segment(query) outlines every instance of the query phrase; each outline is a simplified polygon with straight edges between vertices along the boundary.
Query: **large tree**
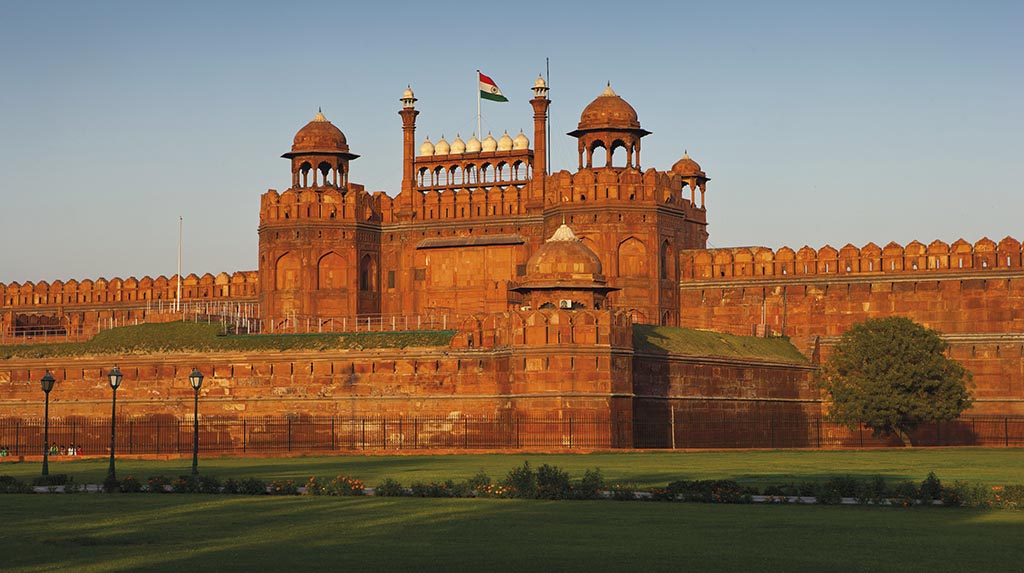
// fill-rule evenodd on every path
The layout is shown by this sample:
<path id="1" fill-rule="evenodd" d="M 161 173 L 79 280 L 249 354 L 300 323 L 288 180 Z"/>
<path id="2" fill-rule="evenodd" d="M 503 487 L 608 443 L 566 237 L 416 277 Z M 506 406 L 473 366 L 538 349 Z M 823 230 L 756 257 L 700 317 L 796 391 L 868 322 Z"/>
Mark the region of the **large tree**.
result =
<path id="1" fill-rule="evenodd" d="M 831 401 L 829 416 L 832 420 L 852 428 L 862 424 L 871 429 L 874 435 L 897 435 L 905 445 L 911 446 L 910 433 L 923 423 L 955 419 L 972 404 L 973 399 L 967 387 L 972 376 L 960 363 L 946 355 L 947 345 L 935 331 L 902 317 L 870 319 L 856 325 L 845 333 L 822 368 L 821 385 Z"/>

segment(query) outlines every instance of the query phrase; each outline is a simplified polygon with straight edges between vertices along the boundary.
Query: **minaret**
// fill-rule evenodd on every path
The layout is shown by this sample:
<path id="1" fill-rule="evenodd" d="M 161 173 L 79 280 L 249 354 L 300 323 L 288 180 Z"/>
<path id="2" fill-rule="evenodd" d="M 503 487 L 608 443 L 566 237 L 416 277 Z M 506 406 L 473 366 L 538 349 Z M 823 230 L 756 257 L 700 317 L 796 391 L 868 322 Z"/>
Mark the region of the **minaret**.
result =
<path id="1" fill-rule="evenodd" d="M 404 195 L 406 200 L 400 204 L 399 217 L 411 216 L 413 207 L 413 196 L 415 185 L 415 124 L 416 118 L 419 113 L 414 106 L 417 99 L 409 86 L 400 99 L 403 107 L 399 114 L 402 118 L 403 130 L 403 177 L 400 195 Z"/>
<path id="2" fill-rule="evenodd" d="M 547 117 L 550 101 L 547 96 L 549 90 L 542 76 L 538 76 L 533 88 L 534 96 L 530 101 L 534 111 L 534 140 L 533 175 L 533 194 L 530 200 L 531 206 L 542 208 L 545 194 L 547 170 L 546 159 L 546 147 Z"/>

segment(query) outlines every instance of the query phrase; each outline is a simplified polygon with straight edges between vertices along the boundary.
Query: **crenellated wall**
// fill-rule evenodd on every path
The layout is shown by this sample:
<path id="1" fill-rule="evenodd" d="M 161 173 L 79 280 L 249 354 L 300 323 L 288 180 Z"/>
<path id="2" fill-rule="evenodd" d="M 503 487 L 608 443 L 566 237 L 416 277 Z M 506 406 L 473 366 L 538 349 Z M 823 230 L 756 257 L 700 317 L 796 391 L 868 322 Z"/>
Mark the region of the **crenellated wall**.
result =
<path id="1" fill-rule="evenodd" d="M 927 246 L 916 241 L 904 246 L 893 243 L 881 248 L 871 243 L 859 249 L 849 245 L 838 250 L 831 247 L 792 249 L 739 248 L 684 252 L 679 263 L 684 276 L 680 283 L 681 325 L 741 334 L 786 335 L 807 355 L 818 354 L 824 360 L 839 337 L 853 325 L 870 318 L 904 316 L 940 332 L 951 346 L 950 354 L 965 364 L 974 376 L 976 402 L 972 414 L 1024 414 L 1024 272 L 1021 243 L 1009 237 L 997 243 L 985 238 L 973 244 L 960 239 L 949 245 L 937 240 Z"/>

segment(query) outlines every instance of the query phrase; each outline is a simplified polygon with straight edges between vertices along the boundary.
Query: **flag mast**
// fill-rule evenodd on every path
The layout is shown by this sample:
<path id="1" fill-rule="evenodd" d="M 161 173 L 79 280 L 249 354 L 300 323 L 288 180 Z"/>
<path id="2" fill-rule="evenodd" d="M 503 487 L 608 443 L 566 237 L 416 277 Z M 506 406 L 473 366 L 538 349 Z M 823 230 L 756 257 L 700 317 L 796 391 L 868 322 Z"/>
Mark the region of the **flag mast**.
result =
<path id="1" fill-rule="evenodd" d="M 480 78 L 480 71 L 481 70 L 477 69 L 477 85 L 476 89 L 477 99 L 477 131 L 476 136 L 482 141 L 483 139 L 481 129 L 481 101 Z"/>
<path id="2" fill-rule="evenodd" d="M 182 232 L 182 216 L 179 216 L 179 230 L 177 256 L 177 292 L 175 302 L 175 312 L 180 312 L 181 287 L 181 254 Z"/>

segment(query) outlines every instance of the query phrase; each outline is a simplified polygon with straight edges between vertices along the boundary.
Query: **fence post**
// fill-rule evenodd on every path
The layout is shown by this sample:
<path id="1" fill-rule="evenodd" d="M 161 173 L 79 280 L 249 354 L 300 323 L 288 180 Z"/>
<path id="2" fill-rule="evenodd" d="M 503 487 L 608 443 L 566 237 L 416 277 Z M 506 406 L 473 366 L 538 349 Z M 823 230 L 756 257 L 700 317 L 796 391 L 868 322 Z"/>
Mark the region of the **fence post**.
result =
<path id="1" fill-rule="evenodd" d="M 20 455 L 20 449 L 21 445 L 20 438 L 20 429 L 22 421 L 20 419 L 15 422 L 15 455 Z"/>
<path id="2" fill-rule="evenodd" d="M 397 449 L 401 449 L 404 441 L 403 424 L 403 420 L 401 416 L 399 419 L 399 423 L 398 436 L 399 436 Z"/>
<path id="3" fill-rule="evenodd" d="M 817 448 L 820 449 L 821 447 L 821 419 L 820 415 L 815 419 L 816 431 L 816 438 Z"/>
<path id="4" fill-rule="evenodd" d="M 515 419 L 515 433 L 516 447 L 517 449 L 521 448 L 520 433 L 521 417 L 517 415 Z"/>
<path id="5" fill-rule="evenodd" d="M 672 449 L 676 449 L 676 405 L 672 404 L 669 412 L 672 417 L 669 418 L 670 422 L 670 426 L 672 434 Z"/>
<path id="6" fill-rule="evenodd" d="M 133 438 L 134 422 L 131 418 L 128 421 L 128 450 L 129 454 L 133 454 Z"/>
<path id="7" fill-rule="evenodd" d="M 468 417 L 464 416 L 464 449 L 468 449 L 469 434 L 468 433 Z"/>
<path id="8" fill-rule="evenodd" d="M 361 439 L 362 449 L 365 450 L 366 446 L 366 435 L 365 418 L 362 418 L 362 435 Z"/>
<path id="9" fill-rule="evenodd" d="M 161 436 L 160 427 L 160 421 L 159 417 L 156 421 L 156 442 L 155 453 L 160 454 L 160 434 Z"/>
<path id="10" fill-rule="evenodd" d="M 414 449 L 418 449 L 418 417 L 413 419 L 414 425 Z"/>
<path id="11" fill-rule="evenodd" d="M 247 449 L 247 419 L 243 417 L 242 422 L 242 446 L 243 454 Z"/>
<path id="12" fill-rule="evenodd" d="M 1004 447 L 1008 447 L 1009 443 L 1008 436 L 1008 417 L 1004 417 Z"/>
<path id="13" fill-rule="evenodd" d="M 334 450 L 336 446 L 335 422 L 335 418 L 336 417 L 332 416 L 331 421 L 331 449 Z"/>
<path id="14" fill-rule="evenodd" d="M 570 450 L 573 446 L 573 419 L 572 415 L 569 419 L 568 431 L 569 443 Z"/>
<path id="15" fill-rule="evenodd" d="M 292 422 L 291 418 L 287 418 L 287 451 L 291 452 L 292 446 Z"/>

